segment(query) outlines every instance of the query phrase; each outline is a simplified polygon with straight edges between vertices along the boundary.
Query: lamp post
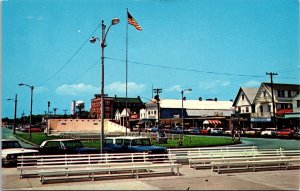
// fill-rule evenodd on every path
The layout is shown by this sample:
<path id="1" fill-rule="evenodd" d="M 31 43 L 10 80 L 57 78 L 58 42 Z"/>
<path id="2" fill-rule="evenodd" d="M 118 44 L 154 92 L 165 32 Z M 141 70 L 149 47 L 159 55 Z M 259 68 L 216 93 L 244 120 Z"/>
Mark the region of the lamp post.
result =
<path id="1" fill-rule="evenodd" d="M 15 134 L 16 126 L 16 120 L 17 106 L 17 93 L 15 96 L 15 99 L 9 98 L 6 100 L 11 100 L 15 102 L 14 107 L 14 121 L 13 134 Z"/>
<path id="2" fill-rule="evenodd" d="M 119 18 L 113 18 L 107 30 L 105 32 L 106 26 L 103 21 L 103 19 L 101 24 L 102 34 L 102 38 L 101 42 L 100 39 L 96 37 L 92 37 L 90 40 L 91 43 L 95 43 L 97 39 L 100 43 L 101 51 L 101 90 L 101 139 L 100 152 L 103 153 L 104 127 L 104 115 L 105 111 L 104 102 L 104 49 L 107 45 L 106 44 L 106 38 L 107 34 L 113 24 L 114 25 L 119 24 L 120 20 Z"/>
<path id="3" fill-rule="evenodd" d="M 17 84 L 20 86 L 28 86 L 31 90 L 31 95 L 30 110 L 30 121 L 29 134 L 29 138 L 31 141 L 31 133 L 32 119 L 32 110 L 33 96 L 33 92 L 34 86 L 22 83 Z"/>
<path id="4" fill-rule="evenodd" d="M 189 88 L 181 91 L 182 99 L 181 98 L 182 104 L 182 137 L 183 139 L 184 131 L 184 119 L 183 104 L 183 99 L 184 97 L 183 96 L 184 92 L 188 91 L 192 91 L 192 88 Z"/>

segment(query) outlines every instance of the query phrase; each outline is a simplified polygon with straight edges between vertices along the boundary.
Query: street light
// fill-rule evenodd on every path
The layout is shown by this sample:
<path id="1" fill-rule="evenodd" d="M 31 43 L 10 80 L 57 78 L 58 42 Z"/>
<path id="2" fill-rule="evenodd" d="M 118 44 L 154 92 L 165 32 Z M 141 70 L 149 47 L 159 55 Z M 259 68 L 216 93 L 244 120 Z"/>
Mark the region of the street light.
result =
<path id="1" fill-rule="evenodd" d="M 192 91 L 192 88 L 189 88 L 181 91 L 182 99 L 181 98 L 182 102 L 182 137 L 183 139 L 184 129 L 184 118 L 183 114 L 184 116 L 183 107 L 183 96 L 184 92 L 188 91 Z"/>
<path id="2" fill-rule="evenodd" d="M 105 26 L 103 19 L 101 24 L 102 34 L 102 38 L 101 42 L 100 39 L 96 37 L 91 37 L 90 41 L 91 43 L 95 43 L 97 39 L 100 43 L 101 51 L 101 75 L 102 73 L 101 82 L 101 144 L 100 149 L 101 155 L 103 152 L 104 133 L 104 94 L 104 49 L 107 45 L 106 44 L 106 38 L 107 34 L 113 24 L 114 25 L 119 24 L 120 20 L 119 18 L 113 18 L 107 30 L 105 32 L 106 24 Z"/>
<path id="3" fill-rule="evenodd" d="M 14 121 L 13 134 L 15 134 L 16 126 L 16 120 L 17 106 L 17 93 L 15 96 L 15 99 L 11 98 L 6 99 L 9 100 L 11 100 L 15 102 L 14 109 Z"/>
<path id="4" fill-rule="evenodd" d="M 33 96 L 33 92 L 34 86 L 22 83 L 17 84 L 20 86 L 28 86 L 31 90 L 31 95 L 30 110 L 30 121 L 29 134 L 29 138 L 31 141 L 31 133 L 32 119 L 32 110 Z"/>

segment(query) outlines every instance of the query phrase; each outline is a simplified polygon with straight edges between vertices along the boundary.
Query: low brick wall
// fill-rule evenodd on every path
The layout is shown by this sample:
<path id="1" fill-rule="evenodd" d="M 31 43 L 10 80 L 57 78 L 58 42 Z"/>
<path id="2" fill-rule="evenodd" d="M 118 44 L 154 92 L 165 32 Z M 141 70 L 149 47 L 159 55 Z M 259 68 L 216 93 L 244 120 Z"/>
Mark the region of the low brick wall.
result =
<path id="1" fill-rule="evenodd" d="M 99 119 L 49 119 L 48 124 L 48 134 L 52 132 L 95 132 L 99 133 L 101 130 L 101 120 Z M 125 127 L 119 125 L 109 121 L 110 120 L 105 120 L 104 123 L 104 131 L 105 133 L 110 132 L 124 132 L 126 131 Z"/>

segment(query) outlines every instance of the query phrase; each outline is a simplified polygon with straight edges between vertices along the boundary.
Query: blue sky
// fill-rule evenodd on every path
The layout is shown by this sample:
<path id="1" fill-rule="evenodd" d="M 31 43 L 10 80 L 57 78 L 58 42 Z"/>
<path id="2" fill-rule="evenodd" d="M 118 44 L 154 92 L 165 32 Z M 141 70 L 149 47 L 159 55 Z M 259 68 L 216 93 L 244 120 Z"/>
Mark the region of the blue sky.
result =
<path id="1" fill-rule="evenodd" d="M 299 84 L 300 80 L 299 47 L 299 0 L 293 0 L 106 0 L 2 0 L 2 117 L 13 117 L 14 103 L 4 99 L 13 98 L 18 93 L 18 117 L 24 111 L 25 115 L 29 115 L 30 105 L 30 89 L 26 87 L 19 87 L 18 83 L 22 82 L 34 86 L 33 103 L 33 114 L 43 114 L 47 109 L 47 101 L 51 102 L 51 110 L 58 107 L 57 114 L 63 114 L 65 109 L 70 113 L 72 100 L 83 100 L 86 105 L 86 110 L 90 110 L 90 102 L 94 94 L 100 93 L 100 56 L 101 50 L 98 43 L 92 44 L 87 40 L 92 36 L 101 37 L 101 31 L 99 27 L 102 19 L 108 27 L 112 18 L 117 17 L 121 20 L 119 24 L 111 27 L 107 37 L 107 45 L 105 52 L 105 93 L 111 96 L 125 97 L 125 74 L 127 9 L 143 29 L 139 31 L 129 24 L 128 31 L 128 97 L 134 97 L 141 96 L 145 102 L 152 97 L 152 88 L 162 88 L 161 98 L 181 98 L 180 91 L 187 88 L 192 88 L 192 92 L 186 92 L 187 99 L 210 98 L 216 97 L 220 100 L 227 100 L 234 99 L 240 87 L 259 87 L 261 82 L 269 82 L 270 78 L 265 72 L 275 72 L 279 74 L 273 78 L 275 83 L 286 83 Z"/>

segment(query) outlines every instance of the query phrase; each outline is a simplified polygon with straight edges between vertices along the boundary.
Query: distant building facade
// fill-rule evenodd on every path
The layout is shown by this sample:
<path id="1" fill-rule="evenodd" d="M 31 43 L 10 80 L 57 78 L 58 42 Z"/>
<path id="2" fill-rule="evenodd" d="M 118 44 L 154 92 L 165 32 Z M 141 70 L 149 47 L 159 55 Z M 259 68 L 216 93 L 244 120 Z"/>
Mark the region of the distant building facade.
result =
<path id="1" fill-rule="evenodd" d="M 274 121 L 276 121 L 276 125 L 280 128 L 295 126 L 299 121 L 300 100 L 299 96 L 300 90 L 300 85 L 296 84 L 287 84 L 273 83 L 274 110 L 273 112 L 272 93 L 271 83 L 262 83 L 258 89 L 254 97 L 253 96 L 256 90 L 255 88 L 240 88 L 233 105 L 239 113 L 239 117 L 244 120 L 243 125 L 247 128 L 251 128 L 256 127 L 260 128 L 275 127 Z M 297 103 L 299 104 L 297 107 Z"/>
<path id="2" fill-rule="evenodd" d="M 134 118 L 139 115 L 140 109 L 145 106 L 144 105 L 140 98 L 141 97 L 132 98 L 116 97 L 118 96 L 112 97 L 104 96 L 104 103 L 105 113 L 104 117 L 105 119 L 118 120 L 116 121 L 121 120 L 122 117 L 128 117 L 130 120 L 131 116 Z M 95 96 L 92 100 L 91 98 L 90 118 L 100 118 L 101 116 L 101 99 L 102 99 L 100 94 L 95 94 Z M 125 108 L 127 108 L 127 112 L 126 110 Z"/>

